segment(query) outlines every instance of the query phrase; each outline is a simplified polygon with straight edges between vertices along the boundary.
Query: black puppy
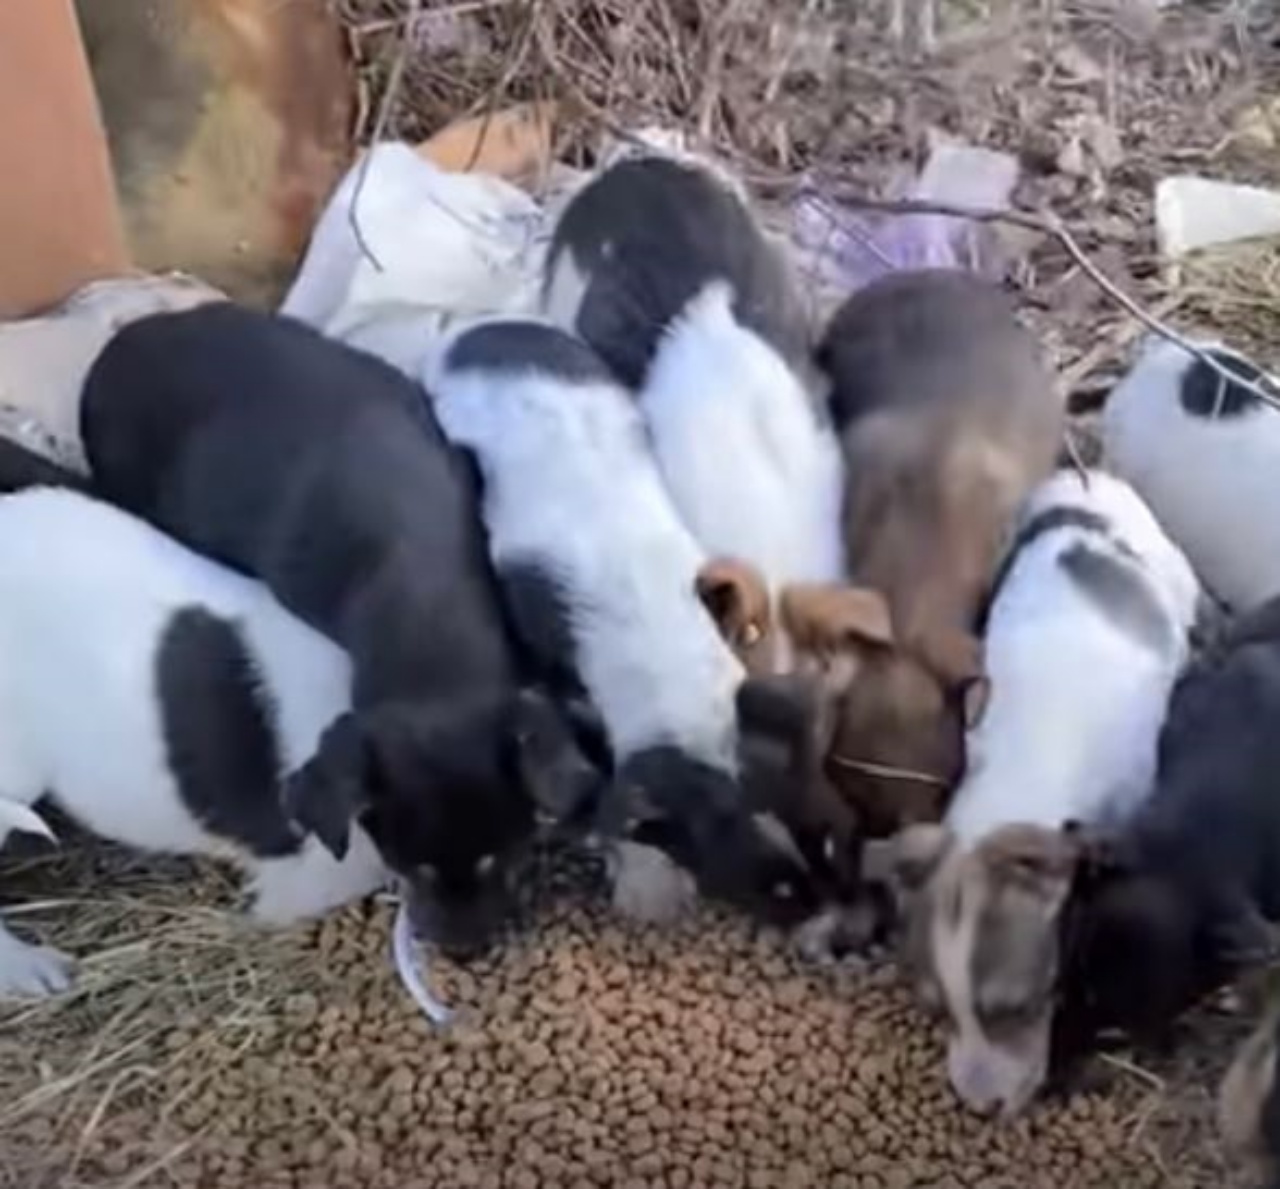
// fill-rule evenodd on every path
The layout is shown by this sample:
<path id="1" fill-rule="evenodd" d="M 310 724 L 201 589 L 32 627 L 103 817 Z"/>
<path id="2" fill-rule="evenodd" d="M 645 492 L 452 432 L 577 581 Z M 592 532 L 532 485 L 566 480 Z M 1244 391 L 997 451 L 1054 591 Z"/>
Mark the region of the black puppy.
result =
<path id="1" fill-rule="evenodd" d="M 346 823 L 357 818 L 406 884 L 418 926 L 456 950 L 470 950 L 485 942 L 499 923 L 508 861 L 533 832 L 535 804 L 555 813 L 590 783 L 591 774 L 554 709 L 539 697 L 518 694 L 519 675 L 486 555 L 473 475 L 435 426 L 417 385 L 378 359 L 331 342 L 302 324 L 221 303 L 140 320 L 123 329 L 104 350 L 86 379 L 81 416 L 84 443 L 98 492 L 206 554 L 263 580 L 286 607 L 346 648 L 353 660 L 353 711 L 329 729 L 316 756 L 296 777 L 289 792 L 296 814 L 337 854 L 346 846 Z"/>
<path id="2" fill-rule="evenodd" d="M 1151 798 L 1120 837 L 1103 843 L 1091 860 L 1081 864 L 1066 920 L 1062 1055 L 1069 1055 L 1103 1029 L 1121 1029 L 1140 1038 L 1159 1040 L 1182 1010 L 1244 966 L 1271 956 L 1280 909 L 1280 801 L 1275 786 L 1280 754 L 1280 598 L 1239 620 L 1183 675 L 1174 691 L 1159 743 L 1156 784 Z"/>

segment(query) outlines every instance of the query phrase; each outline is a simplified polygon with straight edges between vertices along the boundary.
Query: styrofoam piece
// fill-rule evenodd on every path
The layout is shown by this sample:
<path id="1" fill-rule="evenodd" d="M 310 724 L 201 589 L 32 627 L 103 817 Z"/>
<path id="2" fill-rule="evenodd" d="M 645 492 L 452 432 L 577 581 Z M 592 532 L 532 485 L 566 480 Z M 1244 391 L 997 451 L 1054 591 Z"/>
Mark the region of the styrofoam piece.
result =
<path id="1" fill-rule="evenodd" d="M 184 309 L 224 297 L 219 291 L 191 277 L 176 273 L 164 275 L 144 275 L 96 281 L 75 292 L 69 299 L 46 314 L 0 324 L 0 433 L 36 452 L 83 474 L 87 469 L 79 434 L 79 400 L 86 374 L 107 342 L 125 325 L 147 315 Z"/>
<path id="2" fill-rule="evenodd" d="M 420 948 L 412 937 L 407 907 L 402 900 L 398 908 L 393 928 L 393 955 L 395 967 L 404 986 L 425 1016 L 434 1024 L 445 1025 L 451 1021 L 453 1014 L 451 1010 L 434 996 L 427 987 L 421 973 L 421 957 Z"/>
<path id="3" fill-rule="evenodd" d="M 1178 175 L 1162 179 L 1156 186 L 1155 211 L 1158 244 L 1162 255 L 1168 259 L 1176 259 L 1194 250 L 1255 238 L 1280 235 L 1280 191 L 1220 181 L 1195 175 Z"/>
<path id="4" fill-rule="evenodd" d="M 496 176 L 444 171 L 406 143 L 386 141 L 371 148 L 367 164 L 358 159 L 331 198 L 319 220 L 295 282 L 282 305 L 281 312 L 307 322 L 329 336 L 378 355 L 415 378 L 433 344 L 454 321 L 490 314 L 532 312 L 537 306 L 539 276 L 548 232 L 542 212 L 532 197 Z"/>

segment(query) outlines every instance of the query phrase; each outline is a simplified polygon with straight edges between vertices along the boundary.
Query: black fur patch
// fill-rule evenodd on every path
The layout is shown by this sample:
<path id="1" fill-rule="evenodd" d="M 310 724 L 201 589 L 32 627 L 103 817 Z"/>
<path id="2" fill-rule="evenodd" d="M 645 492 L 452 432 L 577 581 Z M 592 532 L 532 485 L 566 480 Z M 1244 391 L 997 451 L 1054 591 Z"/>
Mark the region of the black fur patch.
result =
<path id="1" fill-rule="evenodd" d="M 83 492 L 88 490 L 88 481 L 79 475 L 10 439 L 0 436 L 0 493 L 10 493 L 34 487 L 59 487 Z"/>
<path id="2" fill-rule="evenodd" d="M 1260 398 L 1242 386 L 1226 380 L 1200 359 L 1195 358 L 1183 374 L 1179 394 L 1180 403 L 1186 413 L 1200 418 L 1233 417 L 1243 414 L 1262 404 Z M 1252 383 L 1266 384 L 1266 374 L 1253 364 L 1243 358 L 1221 350 L 1209 350 L 1208 354 L 1230 372 Z"/>
<path id="3" fill-rule="evenodd" d="M 542 567 L 531 561 L 500 563 L 498 567 L 500 586 L 515 636 L 525 654 L 532 672 L 559 694 L 580 694 L 584 692 L 580 679 L 567 601 L 555 579 Z"/>
<path id="4" fill-rule="evenodd" d="M 584 384 L 613 381 L 604 363 L 587 344 L 557 327 L 533 321 L 513 320 L 482 324 L 462 334 L 449 349 L 445 365 L 453 371 L 482 370 L 496 372 L 536 371 L 565 381 Z"/>
<path id="5" fill-rule="evenodd" d="M 991 608 L 1022 551 L 1040 537 L 1063 528 L 1079 528 L 1092 533 L 1108 534 L 1109 522 L 1100 515 L 1082 508 L 1055 506 L 1044 510 L 1024 523 L 1018 531 L 1002 557 L 994 577 L 987 600 L 978 617 L 978 631 L 984 634 Z"/>
<path id="6" fill-rule="evenodd" d="M 166 627 L 156 658 L 156 679 L 167 759 L 185 805 L 208 830 L 247 847 L 257 857 L 273 857 L 296 853 L 301 843 L 282 812 L 280 788 L 281 764 L 276 738 L 275 711 L 262 688 L 255 663 L 237 626 L 194 606 L 177 612 Z"/>
<path id="7" fill-rule="evenodd" d="M 713 280 L 727 280 L 734 290 L 733 311 L 738 320 L 794 363 L 809 353 L 809 328 L 786 269 L 739 196 L 704 170 L 660 156 L 627 159 L 608 168 L 573 198 L 558 223 L 548 261 L 548 279 L 560 267 L 566 250 L 586 281 L 575 327 L 629 388 L 640 387 L 663 334 L 692 298 Z"/>
<path id="8" fill-rule="evenodd" d="M 1131 638 L 1156 652 L 1163 652 L 1170 642 L 1170 627 L 1164 609 L 1135 565 L 1106 551 L 1078 541 L 1069 546 L 1058 558 L 1059 564 L 1089 599 L 1117 626 Z"/>

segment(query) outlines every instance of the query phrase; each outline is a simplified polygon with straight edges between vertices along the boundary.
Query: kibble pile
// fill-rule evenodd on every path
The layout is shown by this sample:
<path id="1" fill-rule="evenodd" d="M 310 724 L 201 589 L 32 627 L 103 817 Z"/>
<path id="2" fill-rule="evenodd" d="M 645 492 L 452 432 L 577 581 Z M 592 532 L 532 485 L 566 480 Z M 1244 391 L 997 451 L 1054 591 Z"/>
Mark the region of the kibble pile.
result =
<path id="1" fill-rule="evenodd" d="M 1162 1182 L 1143 1145 L 1133 1143 L 1126 1105 L 1089 1096 L 1041 1110 L 1011 1128 L 981 1122 L 957 1110 L 944 1084 L 939 1038 L 886 971 L 872 974 L 816 970 L 792 960 L 781 943 L 711 914 L 675 932 L 624 929 L 600 910 L 562 903 L 493 961 L 466 969 L 436 966 L 429 973 L 433 989 L 461 1014 L 449 1030 L 437 1030 L 420 1017 L 387 962 L 388 908 L 351 909 L 316 927 L 309 939 L 317 981 L 258 1016 L 207 1028 L 194 1017 L 159 1038 L 153 1078 L 115 1087 L 75 1155 L 75 1176 L 58 1184 L 182 1186 L 186 1189 L 442 1189 L 618 1186 L 879 1189 L 914 1186 L 1102 1186 L 1134 1189 Z M 49 1138 L 53 1123 L 37 1113 L 24 1124 L 27 1144 Z"/>

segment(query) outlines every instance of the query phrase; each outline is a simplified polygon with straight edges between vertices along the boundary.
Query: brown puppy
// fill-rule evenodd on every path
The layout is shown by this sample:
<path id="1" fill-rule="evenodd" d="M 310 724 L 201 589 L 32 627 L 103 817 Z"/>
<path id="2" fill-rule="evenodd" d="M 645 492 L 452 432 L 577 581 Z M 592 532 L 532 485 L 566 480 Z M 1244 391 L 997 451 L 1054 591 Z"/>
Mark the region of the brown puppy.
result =
<path id="1" fill-rule="evenodd" d="M 819 361 L 832 379 L 832 416 L 841 440 L 848 476 L 842 517 L 851 579 L 860 589 L 805 590 L 791 600 L 792 634 L 820 655 L 841 661 L 831 674 L 841 705 L 829 760 L 832 779 L 861 812 L 868 832 L 881 835 L 911 821 L 936 820 L 964 766 L 963 731 L 981 716 L 988 690 L 976 627 L 1020 502 L 1053 469 L 1063 435 L 1064 410 L 1033 336 L 1017 319 L 1014 303 L 1002 290 L 964 271 L 924 270 L 889 275 L 851 297 L 833 318 L 819 350 Z"/>

